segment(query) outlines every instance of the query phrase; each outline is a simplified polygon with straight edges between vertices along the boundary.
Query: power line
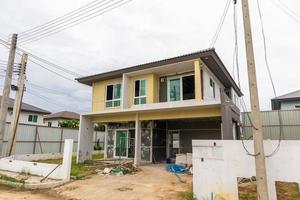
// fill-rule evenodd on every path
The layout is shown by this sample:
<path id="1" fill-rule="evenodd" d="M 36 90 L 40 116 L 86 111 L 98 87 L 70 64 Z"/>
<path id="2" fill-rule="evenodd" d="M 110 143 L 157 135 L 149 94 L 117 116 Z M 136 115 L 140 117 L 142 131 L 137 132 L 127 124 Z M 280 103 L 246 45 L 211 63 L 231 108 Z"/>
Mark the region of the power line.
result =
<path id="1" fill-rule="evenodd" d="M 63 20 L 69 17 L 81 12 L 94 5 L 94 3 L 96 3 L 95 6 L 96 5 L 102 2 L 106 1 L 107 0 L 103 0 L 99 2 L 99 0 L 94 0 L 96 1 L 93 1 L 84 5 L 84 6 L 78 8 L 61 16 L 54 19 L 48 22 L 34 27 L 30 29 L 19 33 L 19 35 L 23 36 L 24 35 L 28 35 L 28 33 L 31 33 L 44 27 L 46 27 L 50 25 L 54 24 Z"/>
<path id="2" fill-rule="evenodd" d="M 224 10 L 219 23 L 217 29 L 210 45 L 211 48 L 214 47 L 215 44 L 217 40 L 223 26 L 226 16 L 228 12 L 231 0 L 227 0 L 227 2 L 225 6 Z"/>
<path id="3" fill-rule="evenodd" d="M 27 82 L 27 84 L 34 88 L 38 89 L 43 92 L 52 93 L 50 94 L 64 95 L 69 97 L 73 99 L 75 99 L 79 101 L 90 101 L 90 99 L 86 99 L 81 97 L 75 97 L 70 94 L 67 93 L 59 90 L 54 90 L 56 89 L 49 88 L 35 84 L 31 83 L 32 82 Z"/>
<path id="4" fill-rule="evenodd" d="M 29 39 L 39 35 L 44 32 L 47 32 L 52 29 L 59 27 L 59 25 L 63 25 L 61 27 L 65 26 L 64 24 L 67 22 L 74 20 L 78 19 L 76 18 L 84 17 L 85 14 L 87 14 L 92 11 L 102 7 L 103 6 L 112 2 L 116 0 L 109 0 L 109 1 L 99 6 L 97 6 L 85 12 L 81 13 L 79 11 L 79 13 L 77 16 L 76 13 L 66 17 L 66 18 L 59 20 L 56 22 L 51 24 L 51 23 L 47 26 L 41 28 L 34 31 L 30 34 L 29 35 L 25 33 L 26 34 L 19 35 L 19 39 L 22 40 L 31 40 Z M 100 11 L 104 9 L 102 9 L 98 10 Z M 102 0 L 100 3 L 103 2 Z M 108 7 L 103 8 L 105 9 L 106 8 Z M 105 1 L 107 0 L 103 0 Z M 90 7 L 92 7 L 91 5 Z M 73 16 L 75 17 L 72 17 Z"/>
<path id="5" fill-rule="evenodd" d="M 34 35 L 34 37 L 25 39 L 20 42 L 23 43 L 33 42 L 49 36 L 55 34 L 64 30 L 72 27 L 82 23 L 86 21 L 90 20 L 107 12 L 117 8 L 132 1 L 133 0 L 126 0 L 128 1 L 122 0 L 120 0 L 106 7 L 91 13 L 80 18 L 63 25 L 64 26 L 58 26 L 51 30 L 46 30 L 48 31 L 37 35 Z M 102 11 L 104 12 L 99 12 Z"/>
<path id="6" fill-rule="evenodd" d="M 71 75 L 78 76 L 82 76 L 82 75 L 73 71 L 67 69 L 63 67 L 53 63 L 45 59 L 31 53 L 18 47 L 17 48 L 17 49 L 24 53 L 26 53 L 32 57 L 33 58 L 37 60 L 53 67 L 62 71 Z"/>
<path id="7" fill-rule="evenodd" d="M 63 106 L 53 102 L 54 101 L 46 97 L 39 94 L 35 93 L 31 91 L 26 90 L 25 93 L 28 93 L 45 101 L 46 102 L 61 108 L 65 109 L 66 107 L 67 106 Z"/>
<path id="8" fill-rule="evenodd" d="M 33 59 L 28 59 L 28 61 L 29 61 L 44 69 L 57 75 L 58 76 L 62 77 L 63 78 L 72 82 L 78 83 L 73 79 L 69 78 L 59 73 L 52 70 L 37 62 L 32 60 Z"/>
<path id="9" fill-rule="evenodd" d="M 41 61 L 51 66 L 61 70 L 72 75 L 73 74 L 75 74 L 75 72 L 73 72 L 64 68 L 44 59 L 30 53 L 22 49 L 18 48 L 16 49 L 19 50 L 16 52 L 18 55 L 22 55 L 18 51 L 21 51 L 25 52 L 31 56 L 32 57 L 36 59 L 41 62 Z M 72 79 L 61 74 L 57 72 L 46 67 L 40 63 L 37 62 L 30 58 L 28 58 L 28 62 L 29 61 L 44 69 L 57 75 L 67 80 L 71 81 L 80 85 L 84 85 L 80 83 L 79 83 L 73 79 Z M 8 49 L 9 47 L 10 46 L 6 46 L 7 42 L 3 41 L 5 40 L 0 39 L 0 43 L 2 44 L 3 42 L 4 44 Z M 84 86 L 86 86 L 85 84 Z"/>
<path id="10" fill-rule="evenodd" d="M 282 5 L 290 12 L 299 19 L 300 19 L 300 15 L 299 15 L 284 3 L 280 0 L 276 0 Z"/>
<path id="11" fill-rule="evenodd" d="M 257 4 L 260 22 L 261 26 L 261 30 L 263 39 L 264 55 L 264 58 L 268 73 L 269 78 L 271 82 L 272 87 L 274 95 L 275 95 L 276 98 L 277 96 L 276 91 L 274 83 L 271 72 L 268 59 L 267 51 L 267 47 L 265 34 L 263 21 L 262 16 L 259 0 L 257 0 Z"/>
<path id="12" fill-rule="evenodd" d="M 297 22 L 300 23 L 300 16 L 298 15 L 297 14 L 297 13 L 292 10 L 282 2 L 278 0 L 279 1 L 275 0 L 270 0 L 275 6 L 281 10 L 292 19 Z"/>
<path id="13" fill-rule="evenodd" d="M 233 74 L 234 76 L 234 71 L 235 67 L 234 64 L 236 64 L 237 72 L 237 76 L 239 88 L 241 88 L 240 79 L 240 75 L 239 62 L 238 58 L 239 56 L 238 51 L 239 53 L 238 42 L 238 36 L 237 19 L 237 9 L 236 2 L 234 2 L 233 11 L 234 9 L 233 16 L 234 29 L 235 41 L 234 53 L 233 60 Z"/>
<path id="14" fill-rule="evenodd" d="M 273 91 L 275 98 L 277 98 L 277 95 L 274 83 L 271 72 L 268 60 L 267 47 L 265 33 L 264 29 L 264 25 L 262 17 L 262 12 L 260 6 L 259 0 L 257 0 L 257 5 L 259 13 L 259 17 L 261 26 L 261 30 L 263 39 L 264 53 L 264 58 L 268 74 L 269 77 L 271 82 Z M 274 155 L 279 151 L 282 139 L 283 130 L 282 129 L 282 116 L 280 111 L 278 111 L 278 116 L 280 132 L 279 136 L 278 143 L 274 151 L 268 155 L 266 155 L 266 157 L 270 157 Z"/>

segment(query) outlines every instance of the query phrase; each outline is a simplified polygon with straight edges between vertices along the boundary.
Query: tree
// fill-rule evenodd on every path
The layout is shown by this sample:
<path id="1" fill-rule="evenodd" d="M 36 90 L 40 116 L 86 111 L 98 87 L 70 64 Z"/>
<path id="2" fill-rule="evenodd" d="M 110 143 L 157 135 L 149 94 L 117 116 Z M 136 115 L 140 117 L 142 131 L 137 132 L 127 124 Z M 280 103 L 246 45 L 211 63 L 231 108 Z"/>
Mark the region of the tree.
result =
<path id="1" fill-rule="evenodd" d="M 62 121 L 59 121 L 59 122 L 58 126 L 61 127 L 76 129 L 80 128 L 79 127 L 79 121 L 77 120 L 66 120 Z"/>

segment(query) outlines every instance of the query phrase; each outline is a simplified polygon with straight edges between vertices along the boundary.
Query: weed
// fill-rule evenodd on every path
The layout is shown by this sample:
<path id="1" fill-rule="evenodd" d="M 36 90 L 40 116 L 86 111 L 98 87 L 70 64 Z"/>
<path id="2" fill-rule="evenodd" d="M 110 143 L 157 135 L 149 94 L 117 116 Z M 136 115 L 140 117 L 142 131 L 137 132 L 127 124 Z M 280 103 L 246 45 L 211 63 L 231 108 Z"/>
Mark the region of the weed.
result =
<path id="1" fill-rule="evenodd" d="M 191 189 L 184 192 L 182 192 L 180 196 L 182 197 L 182 200 L 196 200 L 196 197 L 195 199 L 194 194 L 192 190 Z"/>
<path id="2" fill-rule="evenodd" d="M 15 178 L 11 177 L 1 174 L 0 175 L 0 179 L 3 180 L 11 182 L 20 183 L 25 183 L 25 181 L 23 180 L 19 180 Z"/>

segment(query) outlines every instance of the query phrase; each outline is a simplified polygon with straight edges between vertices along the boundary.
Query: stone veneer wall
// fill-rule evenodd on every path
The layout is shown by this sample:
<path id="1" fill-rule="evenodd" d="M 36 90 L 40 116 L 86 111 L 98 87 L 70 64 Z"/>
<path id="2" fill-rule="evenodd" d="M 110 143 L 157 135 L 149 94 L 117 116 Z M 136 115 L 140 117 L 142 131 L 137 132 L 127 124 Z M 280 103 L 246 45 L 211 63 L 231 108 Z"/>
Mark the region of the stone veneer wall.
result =
<path id="1" fill-rule="evenodd" d="M 141 160 L 143 161 L 150 162 L 151 160 L 151 151 L 152 131 L 152 122 L 150 121 L 142 121 L 141 126 Z M 107 158 L 113 158 L 115 149 L 114 146 L 115 134 L 115 130 L 122 129 L 129 129 L 134 130 L 135 128 L 135 122 L 128 122 L 126 123 L 109 123 L 108 125 L 107 136 L 106 141 L 107 139 Z"/>

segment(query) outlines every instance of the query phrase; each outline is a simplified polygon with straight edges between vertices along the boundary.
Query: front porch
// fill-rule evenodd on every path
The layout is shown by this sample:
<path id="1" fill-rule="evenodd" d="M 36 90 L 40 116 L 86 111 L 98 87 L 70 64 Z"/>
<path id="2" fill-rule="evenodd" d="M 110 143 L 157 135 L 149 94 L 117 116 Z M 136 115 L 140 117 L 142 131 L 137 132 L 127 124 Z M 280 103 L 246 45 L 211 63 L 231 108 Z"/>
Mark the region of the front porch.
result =
<path id="1" fill-rule="evenodd" d="M 168 158 L 172 158 L 178 153 L 192 153 L 192 139 L 227 139 L 234 138 L 238 133 L 238 128 L 237 124 L 225 110 L 223 105 L 217 102 L 206 102 L 186 101 L 184 102 L 160 103 L 156 104 L 139 106 L 133 108 L 118 110 L 113 110 L 96 113 L 90 113 L 81 115 L 79 135 L 79 142 L 77 162 L 83 162 L 90 159 L 93 148 L 92 143 L 93 127 L 94 123 L 100 123 L 105 124 L 105 144 L 104 155 L 106 159 L 134 159 L 135 164 L 158 162 L 164 161 Z M 225 127 L 223 123 L 226 114 Z"/>

